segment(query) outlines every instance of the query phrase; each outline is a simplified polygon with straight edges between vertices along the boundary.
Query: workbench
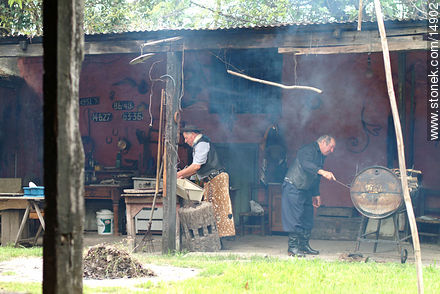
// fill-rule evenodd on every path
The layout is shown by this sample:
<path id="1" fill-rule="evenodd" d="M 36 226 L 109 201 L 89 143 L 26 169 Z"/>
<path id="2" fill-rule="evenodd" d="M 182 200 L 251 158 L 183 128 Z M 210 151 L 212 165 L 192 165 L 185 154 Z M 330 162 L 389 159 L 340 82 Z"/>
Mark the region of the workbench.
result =
<path id="1" fill-rule="evenodd" d="M 154 190 L 145 190 L 141 193 L 125 193 L 120 196 L 124 198 L 126 209 L 127 231 L 127 237 L 134 239 L 136 235 L 135 218 L 138 213 L 145 208 L 152 208 L 153 201 L 154 197 Z M 155 208 L 163 208 L 162 195 L 162 189 L 158 194 L 156 199 Z M 180 227 L 179 218 L 177 217 L 176 223 L 177 231 L 179 231 Z M 176 210 L 180 207 L 178 203 L 176 205 Z M 149 218 L 149 214 L 147 217 Z"/>
<path id="2" fill-rule="evenodd" d="M 119 209 L 119 202 L 121 195 L 121 188 L 119 185 L 111 184 L 94 184 L 90 185 L 86 185 L 85 190 L 84 199 L 88 200 L 110 200 L 112 201 L 114 220 L 114 235 L 119 235 L 119 221 L 118 217 Z"/>
<path id="3" fill-rule="evenodd" d="M 125 193 L 121 195 L 124 199 L 126 207 L 127 235 L 129 237 L 135 237 L 136 233 L 135 222 L 135 216 L 144 208 L 151 208 L 152 206 L 154 195 L 154 190 L 149 192 L 135 194 L 133 193 Z M 157 195 L 156 202 L 156 207 L 163 207 L 162 202 L 162 193 Z"/>
<path id="4" fill-rule="evenodd" d="M 1 242 L 3 247 L 9 244 L 13 241 L 15 246 L 17 245 L 24 230 L 27 222 L 31 215 L 31 210 L 35 211 L 40 222 L 40 226 L 34 240 L 34 245 L 42 230 L 45 230 L 45 224 L 42 212 L 40 208 L 44 202 L 44 196 L 22 196 L 22 194 L 16 194 L 12 195 L 0 195 L 0 209 L 2 212 L 2 231 Z M 21 218 L 20 226 L 17 228 L 20 217 L 20 211 L 25 210 L 24 214 Z"/>

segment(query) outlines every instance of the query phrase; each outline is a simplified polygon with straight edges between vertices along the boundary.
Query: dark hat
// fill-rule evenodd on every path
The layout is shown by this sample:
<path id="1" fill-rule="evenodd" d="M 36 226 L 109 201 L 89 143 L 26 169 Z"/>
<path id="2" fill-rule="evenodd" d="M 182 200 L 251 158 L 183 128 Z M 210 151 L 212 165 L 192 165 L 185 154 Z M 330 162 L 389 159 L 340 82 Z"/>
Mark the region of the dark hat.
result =
<path id="1" fill-rule="evenodd" d="M 203 131 L 202 129 L 197 127 L 194 125 L 185 125 L 183 128 L 182 126 L 180 130 L 183 134 L 183 132 L 195 132 L 199 133 Z"/>

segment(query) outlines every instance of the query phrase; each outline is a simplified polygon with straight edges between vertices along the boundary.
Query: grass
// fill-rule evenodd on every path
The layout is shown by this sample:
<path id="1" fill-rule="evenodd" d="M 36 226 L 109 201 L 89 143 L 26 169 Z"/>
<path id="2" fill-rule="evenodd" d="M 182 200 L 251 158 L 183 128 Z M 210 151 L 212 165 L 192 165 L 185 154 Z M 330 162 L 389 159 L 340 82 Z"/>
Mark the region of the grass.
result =
<path id="1" fill-rule="evenodd" d="M 23 257 L 23 258 L 30 257 L 42 257 L 43 252 L 42 247 L 34 247 L 28 248 L 20 247 L 16 248 L 12 246 L 4 246 L 0 247 L 0 262 L 6 261 L 14 258 Z"/>
<path id="2" fill-rule="evenodd" d="M 84 293 L 204 293 L 348 293 L 417 293 L 417 283 L 415 264 L 380 263 L 362 263 L 328 262 L 317 259 L 286 259 L 255 257 L 242 257 L 234 255 L 222 255 L 218 256 L 186 254 L 181 253 L 174 255 L 156 255 L 136 254 L 135 256 L 144 263 L 196 268 L 200 269 L 200 273 L 196 277 L 182 281 L 154 283 L 145 278 L 145 282 L 139 283 L 132 287 L 84 287 Z M 440 293 L 440 268 L 435 265 L 424 266 L 423 272 L 425 293 Z M 41 293 L 41 285 L 37 283 L 20 283 L 0 282 L 0 292 L 31 293 Z M 38 256 L 38 251 L 30 253 L 25 249 L 14 249 L 14 255 L 21 251 L 28 256 Z M 9 247 L 2 247 L 0 251 L 0 256 L 4 256 Z"/>
<path id="3" fill-rule="evenodd" d="M 26 283 L 6 282 L 0 282 L 0 293 L 22 293 L 37 294 L 42 293 L 42 287 L 41 283 L 34 282 L 30 283 Z"/>
<path id="4" fill-rule="evenodd" d="M 266 258 L 255 258 L 247 262 L 236 260 L 204 263 L 203 270 L 199 277 L 163 287 L 159 286 L 152 289 L 154 293 L 237 293 L 245 291 L 252 293 L 417 293 L 416 274 L 414 265 L 363 263 L 327 262 L 317 259 L 313 260 L 297 259 L 285 260 Z M 427 267 L 424 271 L 425 293 L 440 293 L 440 269 L 433 267 Z"/>

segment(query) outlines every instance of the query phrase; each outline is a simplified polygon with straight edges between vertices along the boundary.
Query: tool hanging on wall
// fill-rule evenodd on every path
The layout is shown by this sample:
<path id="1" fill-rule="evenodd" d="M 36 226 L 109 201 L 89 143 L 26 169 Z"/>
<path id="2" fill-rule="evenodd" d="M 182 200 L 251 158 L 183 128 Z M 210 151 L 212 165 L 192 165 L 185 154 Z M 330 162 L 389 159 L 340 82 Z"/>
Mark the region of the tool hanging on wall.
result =
<path id="1" fill-rule="evenodd" d="M 156 180 L 155 193 L 153 199 L 149 221 L 147 225 L 147 230 L 141 242 L 133 249 L 135 250 L 139 247 L 143 248 L 144 244 L 147 248 L 147 251 L 152 252 L 154 248 L 151 230 L 152 223 L 155 207 L 157 196 L 159 192 L 160 182 L 163 167 L 164 163 L 164 160 L 161 160 L 162 156 L 162 145 L 163 141 L 162 136 L 163 114 L 163 109 L 165 98 L 165 93 L 162 88 L 161 97 L 160 111 L 158 140 L 157 153 L 156 176 Z"/>

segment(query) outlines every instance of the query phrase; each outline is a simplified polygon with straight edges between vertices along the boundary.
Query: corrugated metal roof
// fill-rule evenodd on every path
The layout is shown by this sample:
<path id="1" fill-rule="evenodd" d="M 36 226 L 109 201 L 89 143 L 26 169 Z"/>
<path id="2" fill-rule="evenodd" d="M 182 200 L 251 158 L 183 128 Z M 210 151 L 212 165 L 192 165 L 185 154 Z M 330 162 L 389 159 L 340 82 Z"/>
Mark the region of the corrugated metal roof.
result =
<path id="1" fill-rule="evenodd" d="M 307 21 L 287 23 L 280 23 L 264 25 L 253 25 L 255 24 L 241 25 L 228 26 L 210 27 L 186 28 L 162 28 L 147 30 L 120 31 L 116 31 L 104 33 L 91 33 L 86 35 L 90 35 L 88 36 L 114 34 L 135 33 L 162 32 L 166 31 L 168 32 L 203 31 L 224 31 L 228 30 L 251 29 L 272 29 L 290 27 L 322 26 L 323 25 L 344 25 L 357 24 L 357 20 L 349 21 L 326 21 L 322 20 L 320 21 Z M 427 18 L 418 18 L 406 19 L 397 18 L 393 19 L 386 19 L 385 22 L 390 23 L 408 23 L 414 22 L 427 21 Z M 362 21 L 362 24 L 376 24 L 376 20 L 369 20 L 367 21 Z"/>
<path id="2" fill-rule="evenodd" d="M 268 25 L 247 25 L 227 26 L 199 28 L 161 28 L 149 30 L 117 31 L 102 33 L 91 33 L 85 35 L 86 39 L 93 39 L 101 37 L 109 37 L 113 36 L 115 37 L 124 35 L 154 33 L 167 33 L 167 35 L 172 35 L 177 33 L 192 32 L 211 32 L 216 31 L 220 32 L 224 31 L 245 30 L 263 30 L 296 28 L 299 29 L 303 29 L 307 27 L 320 27 L 324 28 L 327 26 L 335 26 L 344 25 L 353 27 L 357 26 L 357 20 L 349 21 L 323 21 L 316 21 L 312 22 L 307 21 L 291 23 L 280 23 Z M 399 19 L 387 19 L 385 23 L 399 25 L 407 23 L 417 23 L 426 21 L 428 20 L 425 18 Z M 18 40 L 28 38 L 24 35 L 8 35 L 0 37 L 1 43 L 7 43 L 9 39 L 14 42 Z M 370 21 L 363 21 L 362 24 L 367 27 L 376 25 L 376 21 L 368 20 Z M 42 36 L 34 36 L 30 39 L 37 43 L 41 42 Z"/>

